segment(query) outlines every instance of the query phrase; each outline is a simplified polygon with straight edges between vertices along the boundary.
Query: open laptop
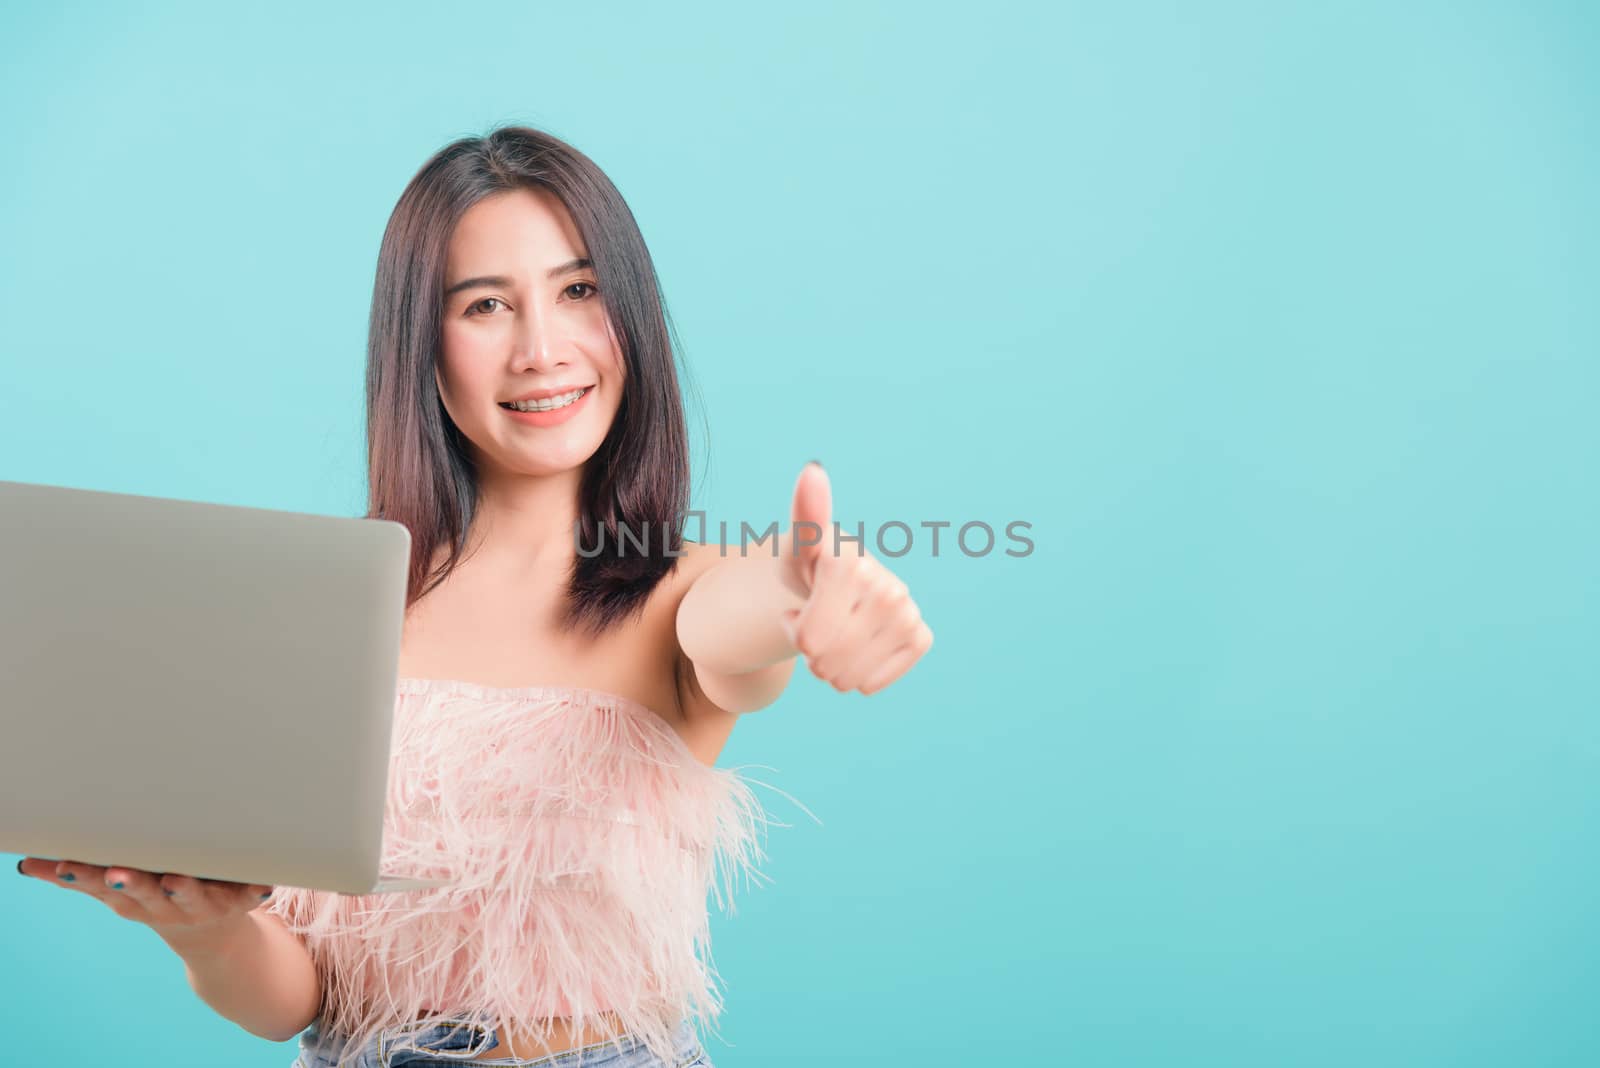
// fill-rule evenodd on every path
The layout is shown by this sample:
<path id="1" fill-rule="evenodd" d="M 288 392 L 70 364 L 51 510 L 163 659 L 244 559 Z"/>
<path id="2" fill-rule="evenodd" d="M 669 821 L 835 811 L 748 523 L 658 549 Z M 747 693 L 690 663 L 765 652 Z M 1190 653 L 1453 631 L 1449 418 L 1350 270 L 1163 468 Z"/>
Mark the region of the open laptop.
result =
<path id="1" fill-rule="evenodd" d="M 0 850 L 29 856 L 241 882 L 369 894 L 457 884 L 380 870 L 410 534 L 399 522 L 315 515 L 0 480 Z"/>

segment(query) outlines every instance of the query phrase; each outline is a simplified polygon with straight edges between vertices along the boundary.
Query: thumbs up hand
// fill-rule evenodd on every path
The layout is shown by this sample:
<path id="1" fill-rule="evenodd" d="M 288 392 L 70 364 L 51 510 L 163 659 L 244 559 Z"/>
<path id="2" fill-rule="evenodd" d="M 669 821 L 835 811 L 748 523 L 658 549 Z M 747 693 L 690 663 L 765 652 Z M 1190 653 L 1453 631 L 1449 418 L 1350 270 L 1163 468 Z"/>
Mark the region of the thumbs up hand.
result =
<path id="1" fill-rule="evenodd" d="M 795 485 L 791 510 L 792 524 L 782 543 L 781 582 L 805 601 L 801 608 L 784 612 L 783 628 L 813 673 L 841 692 L 858 689 L 864 694 L 875 693 L 903 675 L 931 646 L 933 637 L 905 583 L 855 541 L 835 547 L 830 481 L 822 466 L 814 461 L 803 469 Z"/>

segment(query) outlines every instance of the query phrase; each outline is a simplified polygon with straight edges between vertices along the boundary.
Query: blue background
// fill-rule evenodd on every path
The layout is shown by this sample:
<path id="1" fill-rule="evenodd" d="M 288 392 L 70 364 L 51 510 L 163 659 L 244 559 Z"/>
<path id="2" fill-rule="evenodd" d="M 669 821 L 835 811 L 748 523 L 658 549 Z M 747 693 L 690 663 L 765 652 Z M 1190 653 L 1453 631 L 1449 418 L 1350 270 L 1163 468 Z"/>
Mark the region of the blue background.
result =
<path id="1" fill-rule="evenodd" d="M 916 670 L 881 695 L 841 694 L 803 672 L 778 704 L 741 722 L 722 758 L 801 801 L 758 790 L 775 816 L 766 871 L 712 927 L 728 1008 L 707 1047 L 719 1068 L 782 1064 L 1591 1065 L 1599 1062 L 1600 609 L 1598 140 L 1600 23 L 1587 3 L 1184 5 L 564 4 L 9 5 L 0 12 L 0 108 L 9 165 L 0 172 L 0 478 L 340 515 L 363 510 L 363 346 L 378 239 L 399 192 L 425 158 L 451 139 L 519 121 L 569 139 L 611 174 L 641 223 L 687 350 L 698 505 L 713 519 L 784 519 L 795 475 L 813 455 L 825 462 L 842 522 L 1030 522 L 1031 555 L 964 556 L 946 539 L 889 562 L 910 584 L 938 641 Z M 160 940 L 84 897 L 10 875 L 0 882 L 0 1017 L 28 1025 L 6 1047 L 57 1063 L 287 1066 L 295 1048 L 253 1038 L 200 1003 Z"/>

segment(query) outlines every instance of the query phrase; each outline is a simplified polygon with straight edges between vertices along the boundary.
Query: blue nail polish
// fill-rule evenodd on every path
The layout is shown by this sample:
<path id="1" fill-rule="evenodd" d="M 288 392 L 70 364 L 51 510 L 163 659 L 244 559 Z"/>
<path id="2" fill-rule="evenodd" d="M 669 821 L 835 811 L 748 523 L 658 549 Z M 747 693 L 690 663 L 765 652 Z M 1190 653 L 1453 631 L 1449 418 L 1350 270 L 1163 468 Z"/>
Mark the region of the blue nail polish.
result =
<path id="1" fill-rule="evenodd" d="M 264 900 L 271 897 L 272 893 L 270 891 L 259 896 Z"/>
<path id="2" fill-rule="evenodd" d="M 118 882 L 113 884 L 112 883 L 112 888 L 121 891 L 124 887 L 124 882 Z"/>
<path id="3" fill-rule="evenodd" d="M 60 876 L 61 879 L 65 881 L 72 882 L 76 880 L 76 876 L 71 873 L 65 873 Z"/>

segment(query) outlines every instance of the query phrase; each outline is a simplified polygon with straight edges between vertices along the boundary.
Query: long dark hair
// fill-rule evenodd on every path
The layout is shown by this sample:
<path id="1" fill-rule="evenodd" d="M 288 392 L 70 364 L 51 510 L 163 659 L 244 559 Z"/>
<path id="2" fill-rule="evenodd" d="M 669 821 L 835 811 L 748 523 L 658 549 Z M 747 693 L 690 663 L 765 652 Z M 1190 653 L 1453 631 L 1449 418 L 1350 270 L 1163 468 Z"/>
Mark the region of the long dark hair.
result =
<path id="1" fill-rule="evenodd" d="M 370 317 L 366 389 L 369 492 L 367 517 L 401 522 L 412 536 L 406 608 L 444 580 L 462 559 L 478 493 L 477 478 L 462 436 L 442 406 L 434 371 L 441 338 L 446 255 L 453 228 L 467 209 L 489 195 L 524 188 L 543 188 L 561 200 L 583 238 L 625 367 L 624 389 L 612 427 L 582 474 L 578 505 L 580 546 L 568 578 L 565 623 L 595 636 L 642 608 L 652 589 L 676 565 L 689 494 L 688 440 L 675 362 L 677 336 L 666 313 L 655 269 L 634 216 L 613 183 L 586 155 L 548 133 L 516 125 L 450 143 L 426 162 L 404 189 L 385 229 L 378 260 Z M 430 575 L 428 570 L 439 546 L 448 543 L 449 555 Z"/>

